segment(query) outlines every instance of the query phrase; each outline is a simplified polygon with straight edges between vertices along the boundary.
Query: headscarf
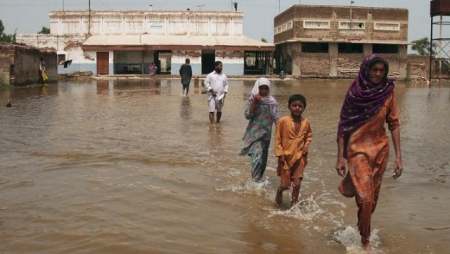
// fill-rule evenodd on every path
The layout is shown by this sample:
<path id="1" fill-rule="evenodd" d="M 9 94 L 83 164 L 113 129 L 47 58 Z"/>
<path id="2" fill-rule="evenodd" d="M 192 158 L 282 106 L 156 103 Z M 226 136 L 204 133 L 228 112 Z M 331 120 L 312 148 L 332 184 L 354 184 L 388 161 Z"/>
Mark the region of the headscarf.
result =
<path id="1" fill-rule="evenodd" d="M 266 78 L 262 77 L 258 79 L 257 80 L 253 88 L 250 96 L 249 101 L 251 104 L 254 100 L 255 96 L 259 94 L 259 87 L 263 85 L 265 85 L 269 87 L 269 91 L 267 95 L 268 96 L 262 97 L 262 98 L 261 104 L 276 105 L 277 103 L 275 99 L 271 96 L 270 95 L 270 88 L 271 84 L 269 80 Z"/>
<path id="2" fill-rule="evenodd" d="M 365 58 L 361 65 L 357 78 L 353 81 L 348 90 L 341 110 L 340 119 L 337 134 L 338 138 L 343 137 L 348 132 L 356 130 L 377 113 L 384 103 L 387 97 L 394 88 L 393 80 L 387 78 L 389 69 L 389 64 L 382 56 L 375 54 L 371 54 Z M 369 75 L 370 63 L 375 60 L 384 63 L 386 70 L 386 72 L 380 84 L 372 84 L 369 79 Z"/>

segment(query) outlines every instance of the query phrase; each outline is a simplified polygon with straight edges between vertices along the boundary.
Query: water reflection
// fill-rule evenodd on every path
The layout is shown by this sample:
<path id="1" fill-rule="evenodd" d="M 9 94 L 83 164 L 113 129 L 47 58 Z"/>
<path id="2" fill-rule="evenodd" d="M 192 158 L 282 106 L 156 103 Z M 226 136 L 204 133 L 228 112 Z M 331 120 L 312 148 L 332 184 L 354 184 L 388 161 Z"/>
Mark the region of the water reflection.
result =
<path id="1" fill-rule="evenodd" d="M 160 86 L 160 80 L 156 80 L 152 79 L 150 82 L 149 88 L 150 92 L 150 94 L 155 95 L 160 95 L 161 93 L 160 88 L 161 84 Z"/>
<path id="2" fill-rule="evenodd" d="M 183 118 L 188 118 L 192 116 L 192 110 L 190 100 L 190 98 L 186 96 L 182 96 L 184 97 L 181 100 L 180 112 L 180 116 Z"/>
<path id="3" fill-rule="evenodd" d="M 107 94 L 109 93 L 110 83 L 111 83 L 110 80 L 100 80 L 98 81 L 97 82 L 97 93 L 100 94 Z"/>

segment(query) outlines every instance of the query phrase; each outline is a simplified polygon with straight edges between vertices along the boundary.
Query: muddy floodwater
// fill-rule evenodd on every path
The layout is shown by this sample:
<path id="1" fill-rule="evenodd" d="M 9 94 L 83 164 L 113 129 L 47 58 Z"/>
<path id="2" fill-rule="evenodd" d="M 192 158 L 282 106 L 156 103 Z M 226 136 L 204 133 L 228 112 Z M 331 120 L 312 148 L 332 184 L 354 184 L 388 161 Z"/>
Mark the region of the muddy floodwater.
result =
<path id="1" fill-rule="evenodd" d="M 209 125 L 206 97 L 201 88 L 192 86 L 188 97 L 181 96 L 180 80 L 114 80 L 98 81 L 90 80 L 81 82 L 61 82 L 45 87 L 35 87 L 0 90 L 0 246 L 0 253 L 66 254 L 81 253 L 293 253 L 362 253 L 356 228 L 356 206 L 354 200 L 341 196 L 337 189 L 340 179 L 334 168 L 336 155 L 336 131 L 340 110 L 349 80 L 319 80 L 273 81 L 272 94 L 278 101 L 281 116 L 288 114 L 287 101 L 290 94 L 301 93 L 308 99 L 304 116 L 309 118 L 314 135 L 300 195 L 300 205 L 289 210 L 289 194 L 285 191 L 283 207 L 274 206 L 275 191 L 279 183 L 275 170 L 276 161 L 271 144 L 268 166 L 262 183 L 255 184 L 250 181 L 250 159 L 246 156 L 239 156 L 240 142 L 247 124 L 244 114 L 246 101 L 255 81 L 231 80 L 220 125 Z M 383 183 L 379 203 L 373 217 L 371 242 L 375 253 L 449 253 L 450 244 L 450 86 L 443 84 L 422 85 L 397 82 L 395 89 L 400 117 L 404 173 L 398 180 L 392 180 L 393 152 L 391 143 L 391 158 Z M 13 107 L 3 106 L 9 98 Z"/>

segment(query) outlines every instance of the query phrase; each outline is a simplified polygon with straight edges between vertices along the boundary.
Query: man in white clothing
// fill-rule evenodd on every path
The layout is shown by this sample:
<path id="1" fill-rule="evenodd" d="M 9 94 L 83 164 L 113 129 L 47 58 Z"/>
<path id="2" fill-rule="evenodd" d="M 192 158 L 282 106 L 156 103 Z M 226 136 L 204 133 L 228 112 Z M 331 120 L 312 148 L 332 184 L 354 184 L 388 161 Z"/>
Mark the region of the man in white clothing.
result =
<path id="1" fill-rule="evenodd" d="M 222 115 L 222 111 L 224 104 L 225 97 L 228 92 L 228 83 L 226 75 L 222 73 L 223 66 L 221 61 L 215 61 L 215 70 L 207 75 L 204 84 L 205 87 L 208 92 L 207 94 L 208 98 L 208 103 L 209 117 L 211 124 L 214 124 L 214 112 L 217 111 L 216 123 L 219 123 Z"/>

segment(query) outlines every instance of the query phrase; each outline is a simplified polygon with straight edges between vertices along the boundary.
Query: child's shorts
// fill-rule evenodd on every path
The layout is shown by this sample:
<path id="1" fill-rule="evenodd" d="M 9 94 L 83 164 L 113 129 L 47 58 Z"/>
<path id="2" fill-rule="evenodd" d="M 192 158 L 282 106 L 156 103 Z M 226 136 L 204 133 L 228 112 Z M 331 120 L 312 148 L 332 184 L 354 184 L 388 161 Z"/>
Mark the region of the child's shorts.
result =
<path id="1" fill-rule="evenodd" d="M 291 168 L 287 170 L 282 168 L 283 166 L 282 164 L 280 168 L 276 170 L 280 173 L 279 175 L 281 179 L 281 186 L 285 188 L 290 188 L 291 185 L 294 178 L 295 179 L 303 178 L 304 169 L 305 169 L 307 163 L 306 156 L 302 156 Z"/>

